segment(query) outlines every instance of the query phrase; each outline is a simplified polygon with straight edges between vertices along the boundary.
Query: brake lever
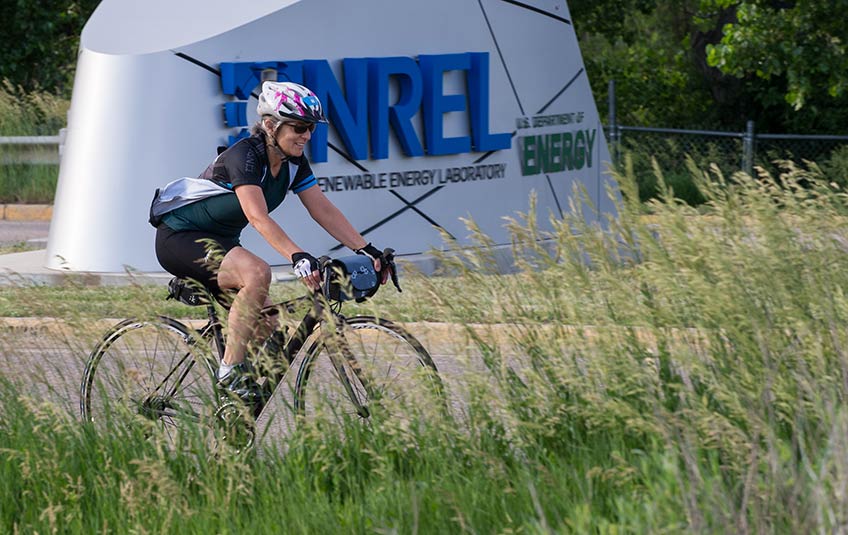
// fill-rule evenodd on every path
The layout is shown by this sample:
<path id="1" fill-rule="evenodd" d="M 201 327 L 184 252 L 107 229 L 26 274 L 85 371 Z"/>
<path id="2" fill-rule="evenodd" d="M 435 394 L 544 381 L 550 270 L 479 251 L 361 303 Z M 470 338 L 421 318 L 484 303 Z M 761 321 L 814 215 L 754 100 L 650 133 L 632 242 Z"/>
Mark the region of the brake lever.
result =
<path id="1" fill-rule="evenodd" d="M 386 263 L 388 268 L 390 268 L 391 278 L 393 284 L 398 292 L 402 292 L 399 282 L 396 265 L 394 261 L 394 249 L 388 248 L 383 251 L 383 258 Z"/>
<path id="2" fill-rule="evenodd" d="M 316 290 L 316 293 L 320 292 L 325 296 L 327 296 L 327 285 L 330 278 L 327 270 L 332 260 L 333 259 L 325 254 L 317 259 L 318 260 L 320 277 L 321 277 L 321 284 L 318 290 Z"/>

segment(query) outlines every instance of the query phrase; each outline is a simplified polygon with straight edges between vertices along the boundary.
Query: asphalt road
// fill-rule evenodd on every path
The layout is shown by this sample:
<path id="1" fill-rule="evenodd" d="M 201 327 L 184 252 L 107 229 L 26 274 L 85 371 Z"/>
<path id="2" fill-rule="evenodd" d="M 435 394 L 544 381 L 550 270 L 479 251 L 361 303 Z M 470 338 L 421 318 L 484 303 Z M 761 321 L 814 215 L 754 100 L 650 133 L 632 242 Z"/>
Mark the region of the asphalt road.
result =
<path id="1" fill-rule="evenodd" d="M 46 246 L 46 240 L 48 236 L 50 221 L 14 221 L 0 220 L 0 246 L 5 246 L 17 244 L 32 240 L 32 244 Z"/>
<path id="2" fill-rule="evenodd" d="M 93 325 L 73 325 L 47 319 L 14 321 L 7 319 L 5 324 L 0 322 L 0 373 L 15 383 L 26 397 L 37 402 L 47 400 L 74 415 L 79 416 L 80 383 L 89 353 L 114 320 L 104 320 Z M 462 328 L 445 324 L 423 324 L 407 324 L 408 329 L 428 348 L 444 382 L 454 414 L 458 416 L 462 413 L 469 386 L 480 381 L 488 383 L 491 378 L 478 354 L 466 340 Z M 274 447 L 293 429 L 294 421 L 291 406 L 293 385 L 298 359 L 284 382 L 280 387 L 258 423 L 258 429 L 261 439 L 259 449 Z M 331 374 L 329 361 L 323 362 L 313 375 L 310 384 L 337 384 L 326 379 Z M 511 357 L 512 362 L 519 360 Z"/>

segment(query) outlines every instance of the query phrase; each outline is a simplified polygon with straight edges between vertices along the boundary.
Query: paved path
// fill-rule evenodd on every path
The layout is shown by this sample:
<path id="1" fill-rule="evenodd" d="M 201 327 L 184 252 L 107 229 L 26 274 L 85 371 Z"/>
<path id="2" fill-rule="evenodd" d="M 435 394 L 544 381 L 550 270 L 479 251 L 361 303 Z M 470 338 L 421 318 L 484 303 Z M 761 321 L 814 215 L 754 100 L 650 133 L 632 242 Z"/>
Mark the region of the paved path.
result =
<path id="1" fill-rule="evenodd" d="M 6 246 L 30 241 L 37 246 L 45 247 L 49 231 L 50 221 L 18 221 L 0 220 L 0 246 Z"/>
<path id="2" fill-rule="evenodd" d="M 89 353 L 103 334 L 115 321 L 107 320 L 91 325 L 73 325 L 48 319 L 18 320 L 0 320 L 0 360 L 4 361 L 1 373 L 18 385 L 24 394 L 55 403 L 75 415 L 79 415 L 79 391 L 83 370 Z M 430 352 L 449 393 L 450 403 L 457 415 L 462 411 L 469 385 L 481 380 L 488 381 L 490 377 L 477 352 L 469 349 L 462 327 L 445 324 L 415 323 L 406 326 Z M 259 448 L 272 447 L 288 434 L 294 425 L 291 410 L 293 384 L 300 361 L 296 360 L 292 370 L 259 421 L 259 431 L 263 438 Z M 324 366 L 329 368 L 328 360 Z"/>

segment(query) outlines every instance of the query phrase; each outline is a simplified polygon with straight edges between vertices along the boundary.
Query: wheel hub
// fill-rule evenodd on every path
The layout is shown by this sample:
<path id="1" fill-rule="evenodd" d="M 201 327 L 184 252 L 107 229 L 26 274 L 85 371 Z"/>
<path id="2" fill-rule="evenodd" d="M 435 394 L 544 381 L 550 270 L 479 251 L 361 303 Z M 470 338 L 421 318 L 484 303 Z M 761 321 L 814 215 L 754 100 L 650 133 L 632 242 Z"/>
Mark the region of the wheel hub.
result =
<path id="1" fill-rule="evenodd" d="M 172 408 L 172 406 L 169 399 L 159 395 L 153 395 L 145 399 L 139 408 L 139 414 L 144 417 L 153 420 L 157 420 L 162 416 L 166 409 Z"/>

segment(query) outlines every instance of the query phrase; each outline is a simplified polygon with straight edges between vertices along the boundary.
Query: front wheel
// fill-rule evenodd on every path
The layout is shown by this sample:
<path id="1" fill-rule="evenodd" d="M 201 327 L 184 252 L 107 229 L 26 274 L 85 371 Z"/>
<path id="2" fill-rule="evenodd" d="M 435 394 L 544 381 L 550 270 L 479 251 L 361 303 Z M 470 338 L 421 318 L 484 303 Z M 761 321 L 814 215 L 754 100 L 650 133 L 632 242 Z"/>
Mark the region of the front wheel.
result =
<path id="1" fill-rule="evenodd" d="M 128 319 L 113 327 L 93 350 L 86 366 L 81 386 L 80 406 L 83 420 L 106 426 L 131 420 L 152 424 L 163 431 L 168 440 L 175 440 L 180 424 L 186 421 L 199 421 L 207 407 L 214 407 L 214 369 L 205 343 L 183 324 L 166 316 L 153 319 Z"/>
<path id="2" fill-rule="evenodd" d="M 432 358 L 420 342 L 404 329 L 390 321 L 370 316 L 359 316 L 343 320 L 338 335 L 324 334 L 308 349 L 299 370 L 295 386 L 295 407 L 298 415 L 307 416 L 320 413 L 333 416 L 347 415 L 368 419 L 377 412 L 386 415 L 420 413 L 424 411 L 441 411 L 444 407 L 443 386 Z"/>

